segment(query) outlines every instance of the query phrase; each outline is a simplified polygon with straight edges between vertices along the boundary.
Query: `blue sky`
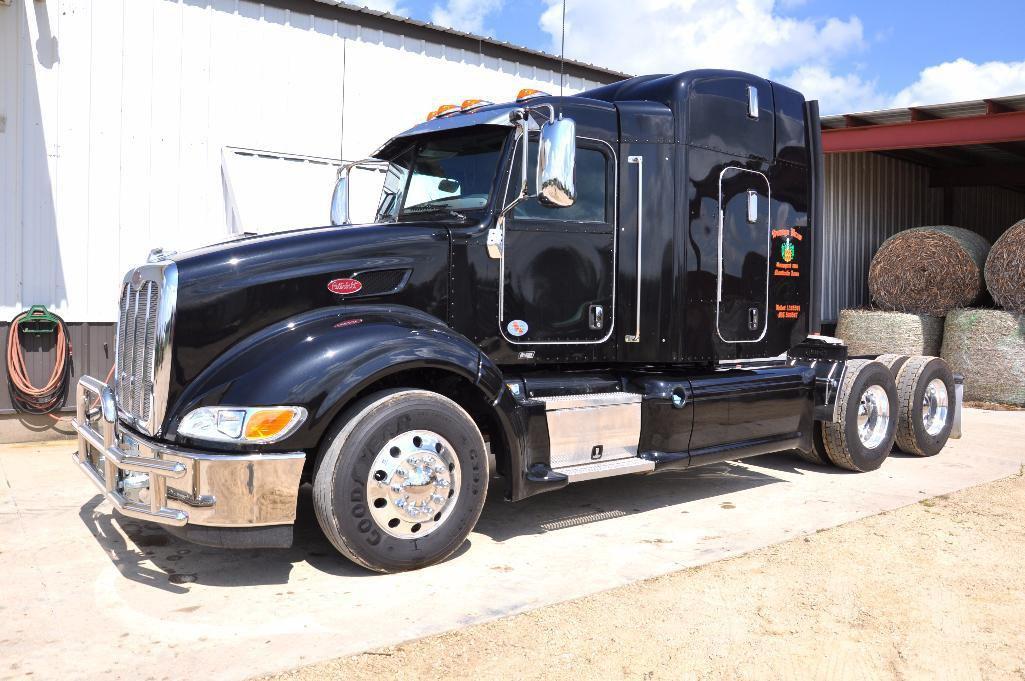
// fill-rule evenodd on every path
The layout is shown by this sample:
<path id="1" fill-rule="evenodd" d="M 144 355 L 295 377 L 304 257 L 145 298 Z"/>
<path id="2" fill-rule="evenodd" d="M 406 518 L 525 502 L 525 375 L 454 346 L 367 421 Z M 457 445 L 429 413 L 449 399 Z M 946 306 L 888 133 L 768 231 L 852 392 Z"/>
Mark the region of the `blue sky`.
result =
<path id="1" fill-rule="evenodd" d="M 678 71 L 701 66 L 719 66 L 752 71 L 797 87 L 810 97 L 820 98 L 825 112 L 835 113 L 1025 93 L 1025 44 L 1020 35 L 1025 22 L 1025 3 L 1020 0 L 956 2 L 905 0 L 855 2 L 835 0 L 567 0 L 567 57 L 634 73 Z M 542 50 L 557 50 L 562 0 L 362 0 L 364 4 Z"/>

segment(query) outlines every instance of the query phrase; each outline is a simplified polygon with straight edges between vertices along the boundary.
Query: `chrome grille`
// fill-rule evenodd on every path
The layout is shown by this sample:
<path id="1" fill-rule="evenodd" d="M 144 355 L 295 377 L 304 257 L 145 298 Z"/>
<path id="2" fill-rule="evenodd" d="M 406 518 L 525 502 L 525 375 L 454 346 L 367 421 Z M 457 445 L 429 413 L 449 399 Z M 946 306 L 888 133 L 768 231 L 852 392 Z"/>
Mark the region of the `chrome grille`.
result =
<path id="1" fill-rule="evenodd" d="M 157 315 L 159 311 L 160 287 L 157 281 L 144 280 L 135 285 L 131 282 L 125 282 L 120 300 L 116 364 L 117 385 L 116 394 L 119 410 L 144 423 L 149 421 L 153 407 L 154 369 L 156 346 Z"/>

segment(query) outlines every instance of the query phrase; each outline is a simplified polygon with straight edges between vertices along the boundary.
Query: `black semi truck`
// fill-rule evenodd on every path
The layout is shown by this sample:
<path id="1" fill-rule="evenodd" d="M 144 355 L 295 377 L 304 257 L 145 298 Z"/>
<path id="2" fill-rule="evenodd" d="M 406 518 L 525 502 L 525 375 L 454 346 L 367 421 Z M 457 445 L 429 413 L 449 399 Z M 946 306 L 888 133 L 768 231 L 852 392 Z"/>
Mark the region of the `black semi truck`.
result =
<path id="1" fill-rule="evenodd" d="M 316 514 L 325 534 L 340 552 L 369 569 L 387 572 L 418 568 L 443 560 L 461 545 L 479 517 L 490 482 L 502 482 L 511 501 L 590 479 L 688 467 L 789 450 L 811 461 L 865 472 L 879 467 L 895 444 L 918 455 L 936 454 L 959 429 L 960 400 L 954 378 L 943 360 L 929 357 L 849 357 L 843 342 L 819 335 L 823 187 L 818 104 L 779 84 L 737 71 L 704 70 L 633 78 L 571 96 L 555 97 L 527 90 L 509 104 L 470 101 L 433 112 L 427 121 L 388 140 L 371 158 L 342 168 L 332 202 L 332 226 L 236 240 L 179 255 L 156 252 L 122 282 L 114 375 L 109 385 L 88 376 L 79 383 L 76 462 L 121 514 L 158 523 L 194 542 L 225 547 L 289 546 L 300 486 L 311 482 Z M 350 171 L 364 167 L 383 173 L 383 187 L 374 224 L 348 225 Z"/>

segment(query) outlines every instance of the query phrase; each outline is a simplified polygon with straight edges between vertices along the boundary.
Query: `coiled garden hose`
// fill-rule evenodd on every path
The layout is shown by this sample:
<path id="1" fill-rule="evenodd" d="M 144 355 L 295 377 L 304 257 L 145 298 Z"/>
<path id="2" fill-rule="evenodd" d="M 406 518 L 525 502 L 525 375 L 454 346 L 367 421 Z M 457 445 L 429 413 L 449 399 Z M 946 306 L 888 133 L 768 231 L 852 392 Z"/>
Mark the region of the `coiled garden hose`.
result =
<path id="1" fill-rule="evenodd" d="M 13 319 L 9 328 L 6 356 L 9 392 L 14 408 L 20 412 L 32 414 L 51 414 L 61 407 L 65 398 L 71 374 L 72 358 L 72 347 L 66 325 L 63 319 L 52 313 L 48 313 L 49 317 L 56 322 L 52 332 L 56 334 L 54 367 L 47 382 L 42 387 L 36 387 L 29 377 L 21 340 L 20 323 L 27 319 L 32 321 L 31 310 L 19 314 Z"/>

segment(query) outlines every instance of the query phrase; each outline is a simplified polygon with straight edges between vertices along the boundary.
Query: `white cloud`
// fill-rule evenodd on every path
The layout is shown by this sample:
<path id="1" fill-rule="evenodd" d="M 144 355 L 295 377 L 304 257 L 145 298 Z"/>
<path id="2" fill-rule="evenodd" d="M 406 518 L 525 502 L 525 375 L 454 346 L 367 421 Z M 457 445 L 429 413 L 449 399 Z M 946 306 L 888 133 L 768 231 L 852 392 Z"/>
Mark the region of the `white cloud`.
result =
<path id="1" fill-rule="evenodd" d="M 448 0 L 444 5 L 436 4 L 433 8 L 431 14 L 432 23 L 472 33 L 483 33 L 485 20 L 489 14 L 501 8 L 504 0 Z"/>
<path id="2" fill-rule="evenodd" d="M 787 76 L 779 79 L 785 84 L 801 92 L 806 98 L 819 100 L 821 113 L 825 115 L 880 109 L 888 105 L 887 97 L 878 91 L 875 80 L 865 80 L 856 74 L 837 75 L 832 73 L 827 67 L 818 65 L 800 67 Z"/>
<path id="3" fill-rule="evenodd" d="M 830 58 L 859 49 L 865 45 L 862 23 L 857 17 L 816 20 L 787 17 L 777 13 L 775 0 L 613 0 L 568 0 L 566 11 L 566 56 L 637 74 L 681 71 L 701 67 L 731 68 L 771 76 L 811 63 L 826 63 Z M 547 6 L 540 19 L 540 27 L 551 36 L 551 49 L 558 51 L 561 30 L 562 0 L 545 0 Z"/>
<path id="4" fill-rule="evenodd" d="M 852 113 L 891 108 L 895 108 L 971 100 L 1025 93 L 1025 62 L 989 62 L 977 64 L 963 58 L 924 68 L 913 83 L 895 94 L 880 91 L 874 79 L 867 80 L 856 74 L 834 74 L 825 66 L 802 66 L 781 80 L 786 84 L 802 92 L 806 97 L 820 100 L 822 114 Z"/>
<path id="5" fill-rule="evenodd" d="M 929 67 L 921 71 L 916 81 L 896 94 L 892 99 L 891 106 L 899 107 L 960 101 L 1025 93 L 1025 62 L 989 62 L 978 64 L 962 58 Z"/>

